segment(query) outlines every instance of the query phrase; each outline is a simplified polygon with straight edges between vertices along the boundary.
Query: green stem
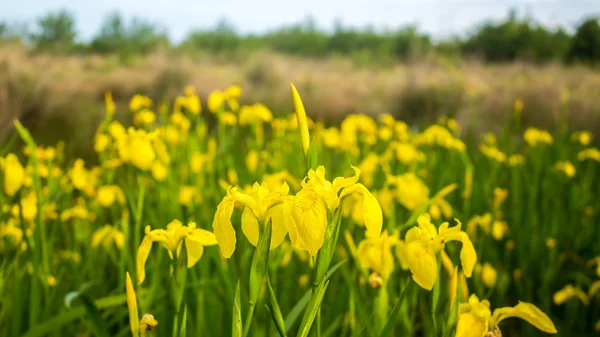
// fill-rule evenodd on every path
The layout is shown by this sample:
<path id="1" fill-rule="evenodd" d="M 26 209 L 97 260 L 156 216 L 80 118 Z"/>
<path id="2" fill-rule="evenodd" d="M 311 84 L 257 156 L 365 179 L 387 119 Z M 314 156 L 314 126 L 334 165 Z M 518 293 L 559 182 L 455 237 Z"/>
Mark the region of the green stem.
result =
<path id="1" fill-rule="evenodd" d="M 316 321 L 316 335 L 317 337 L 321 337 L 321 308 L 320 306 L 317 312 Z"/>
<path id="2" fill-rule="evenodd" d="M 252 321 L 255 308 L 255 303 L 250 303 L 250 304 L 246 318 L 244 322 L 244 325 L 242 337 L 247 337 L 248 333 L 249 333 L 250 327 Z"/>
<path id="3" fill-rule="evenodd" d="M 179 333 L 178 324 L 178 313 L 177 311 L 174 315 L 173 327 L 173 331 L 172 336 L 174 337 L 178 337 Z"/>

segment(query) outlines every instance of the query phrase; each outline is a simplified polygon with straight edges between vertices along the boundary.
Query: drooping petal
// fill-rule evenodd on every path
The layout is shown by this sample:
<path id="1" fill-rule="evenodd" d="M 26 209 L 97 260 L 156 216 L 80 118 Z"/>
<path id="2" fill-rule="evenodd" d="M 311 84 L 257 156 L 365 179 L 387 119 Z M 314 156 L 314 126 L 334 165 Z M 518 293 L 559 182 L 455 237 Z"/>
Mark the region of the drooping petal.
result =
<path id="1" fill-rule="evenodd" d="M 406 248 L 407 258 L 413 279 L 418 285 L 427 290 L 431 290 L 435 283 L 438 275 L 437 268 L 437 261 L 434 252 L 428 248 L 427 243 L 420 240 L 407 243 Z"/>
<path id="2" fill-rule="evenodd" d="M 259 235 L 259 227 L 258 222 L 253 213 L 248 207 L 245 207 L 242 216 L 241 220 L 242 226 L 242 230 L 248 240 L 253 246 L 257 246 Z"/>
<path id="3" fill-rule="evenodd" d="M 290 197 L 283 205 L 283 211 L 285 219 L 285 225 L 286 229 L 289 234 L 292 245 L 301 250 L 308 250 L 302 240 L 298 235 L 298 231 L 297 226 L 295 219 L 292 215 L 293 203 L 293 197 Z"/>
<path id="4" fill-rule="evenodd" d="M 322 198 L 312 188 L 308 187 L 299 191 L 293 199 L 293 203 L 291 207 L 291 215 L 294 219 L 298 236 L 309 252 L 312 256 L 316 256 L 324 241 L 324 237 L 327 225 L 327 208 Z"/>
<path id="5" fill-rule="evenodd" d="M 340 198 L 342 198 L 350 194 L 355 193 L 361 194 L 363 198 L 362 209 L 364 223 L 367 229 L 366 236 L 370 238 L 376 238 L 380 236 L 382 228 L 383 217 L 381 208 L 377 200 L 364 185 L 358 183 L 343 189 Z"/>
<path id="6" fill-rule="evenodd" d="M 488 325 L 485 319 L 473 313 L 464 313 L 459 315 L 456 333 L 456 337 L 483 337 L 487 333 Z"/>
<path id="7" fill-rule="evenodd" d="M 204 247 L 201 242 L 191 239 L 189 235 L 185 240 L 186 249 L 187 253 L 187 268 L 193 267 L 201 257 L 203 253 Z"/>
<path id="8" fill-rule="evenodd" d="M 268 213 L 265 221 L 272 221 L 272 234 L 271 238 L 270 249 L 273 249 L 279 246 L 283 241 L 288 232 L 283 214 L 284 206 L 282 203 L 271 208 Z M 246 208 L 242 215 L 242 230 L 246 237 L 253 246 L 257 246 L 259 235 L 259 225 L 257 220 L 249 209 Z"/>
<path id="9" fill-rule="evenodd" d="M 271 240 L 270 249 L 273 249 L 279 246 L 284 240 L 288 232 L 285 224 L 287 220 L 284 215 L 284 206 L 282 203 L 271 208 L 268 213 L 267 217 L 267 221 L 272 221 L 272 233 Z"/>
<path id="10" fill-rule="evenodd" d="M 213 222 L 213 228 L 216 240 L 220 248 L 222 254 L 225 258 L 229 258 L 235 250 L 236 244 L 236 234 L 231 222 L 231 218 L 234 208 L 234 201 L 229 197 L 227 195 L 217 208 Z"/>
<path id="11" fill-rule="evenodd" d="M 137 270 L 138 284 L 140 284 L 144 281 L 145 277 L 145 264 L 151 249 L 153 241 L 150 236 L 146 235 L 143 240 L 139 247 L 137 252 L 136 263 Z"/>
<path id="12" fill-rule="evenodd" d="M 462 248 L 460 253 L 461 263 L 464 272 L 467 277 L 471 277 L 474 267 L 477 261 L 477 255 L 474 247 L 468 236 L 465 232 L 450 232 L 450 229 L 442 235 L 445 241 L 460 241 L 462 244 Z"/>
<path id="13" fill-rule="evenodd" d="M 494 310 L 494 318 L 492 323 L 496 325 L 506 318 L 515 317 L 521 318 L 540 330 L 547 333 L 558 333 L 555 326 L 549 317 L 536 306 L 530 303 L 524 302 L 519 302 L 519 304 L 514 307 L 507 307 Z"/>

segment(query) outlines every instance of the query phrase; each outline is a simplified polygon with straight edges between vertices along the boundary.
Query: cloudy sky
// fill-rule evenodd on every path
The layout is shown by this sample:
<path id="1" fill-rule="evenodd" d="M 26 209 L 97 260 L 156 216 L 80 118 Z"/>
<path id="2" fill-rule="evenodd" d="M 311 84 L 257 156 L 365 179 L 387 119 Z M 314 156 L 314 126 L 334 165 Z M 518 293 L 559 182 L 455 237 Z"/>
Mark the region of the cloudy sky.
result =
<path id="1" fill-rule="evenodd" d="M 34 22 L 36 18 L 47 12 L 64 8 L 75 14 L 79 39 L 87 39 L 94 35 L 106 14 L 117 10 L 127 17 L 139 16 L 157 23 L 168 30 L 170 36 L 177 41 L 183 38 L 190 30 L 212 28 L 220 19 L 225 18 L 236 26 L 240 32 L 258 33 L 302 20 L 311 15 L 322 29 L 330 29 L 336 19 L 341 19 L 344 24 L 357 27 L 369 25 L 382 29 L 415 24 L 422 30 L 438 37 L 464 33 L 486 19 L 496 20 L 506 17 L 510 8 L 515 8 L 521 16 L 528 16 L 548 26 L 562 26 L 570 30 L 586 16 L 600 16 L 600 0 L 411 0 L 331 0 L 327 1 L 311 0 L 296 1 L 274 0 L 223 0 L 219 1 L 195 0 L 115 0 L 97 1 L 75 0 L 1 0 L 0 21 L 16 23 Z"/>

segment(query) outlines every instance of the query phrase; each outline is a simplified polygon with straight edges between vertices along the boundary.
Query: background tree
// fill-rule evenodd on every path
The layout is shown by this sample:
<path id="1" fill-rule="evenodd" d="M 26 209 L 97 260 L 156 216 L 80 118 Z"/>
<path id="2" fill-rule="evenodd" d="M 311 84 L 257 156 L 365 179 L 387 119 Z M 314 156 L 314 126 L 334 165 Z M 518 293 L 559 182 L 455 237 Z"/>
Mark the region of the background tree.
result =
<path id="1" fill-rule="evenodd" d="M 127 24 L 121 13 L 114 12 L 107 15 L 104 20 L 99 31 L 92 40 L 89 48 L 92 52 L 99 53 L 118 53 L 122 56 L 130 56 L 136 54 L 145 54 L 161 46 L 165 46 L 169 44 L 168 38 L 165 31 L 157 26 L 157 24 L 135 17 Z"/>
<path id="2" fill-rule="evenodd" d="M 585 21 L 578 27 L 574 37 L 573 37 L 571 46 L 568 57 L 569 61 L 574 62 L 580 62 L 592 64 L 600 64 L 600 26 L 598 18 L 592 18 Z"/>
<path id="3" fill-rule="evenodd" d="M 65 10 L 60 10 L 60 11 L 44 15 L 38 19 L 36 30 L 30 35 L 32 43 L 35 49 L 44 51 L 59 52 L 69 52 L 73 46 L 76 34 L 75 29 L 75 22 L 73 14 Z"/>

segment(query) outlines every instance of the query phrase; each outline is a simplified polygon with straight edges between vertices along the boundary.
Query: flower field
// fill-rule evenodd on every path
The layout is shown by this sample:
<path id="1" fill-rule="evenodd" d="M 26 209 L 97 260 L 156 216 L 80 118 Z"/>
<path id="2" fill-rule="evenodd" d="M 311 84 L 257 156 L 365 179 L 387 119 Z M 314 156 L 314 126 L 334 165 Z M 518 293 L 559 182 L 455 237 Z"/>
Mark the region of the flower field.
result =
<path id="1" fill-rule="evenodd" d="M 201 98 L 190 85 L 173 102 L 156 102 L 139 94 L 131 98 L 128 111 L 118 111 L 109 92 L 105 97 L 105 117 L 93 137 L 95 162 L 68 157 L 64 143 L 39 147 L 27 129 L 15 119 L 13 136 L 0 150 L 1 181 L 0 206 L 0 336 L 134 336 L 431 336 L 456 337 L 545 336 L 591 336 L 600 331 L 600 152 L 592 132 L 570 129 L 566 100 L 556 129 L 544 130 L 522 126 L 523 102 L 516 101 L 500 133 L 469 136 L 453 118 L 446 117 L 420 130 L 385 113 L 375 116 L 353 114 L 334 126 L 307 117 L 299 91 L 293 85 L 289 98 L 296 110 L 288 115 L 275 114 L 264 104 L 240 105 L 243 89 L 234 85 Z M 115 118 L 124 113 L 133 115 L 133 126 L 124 125 Z"/>

